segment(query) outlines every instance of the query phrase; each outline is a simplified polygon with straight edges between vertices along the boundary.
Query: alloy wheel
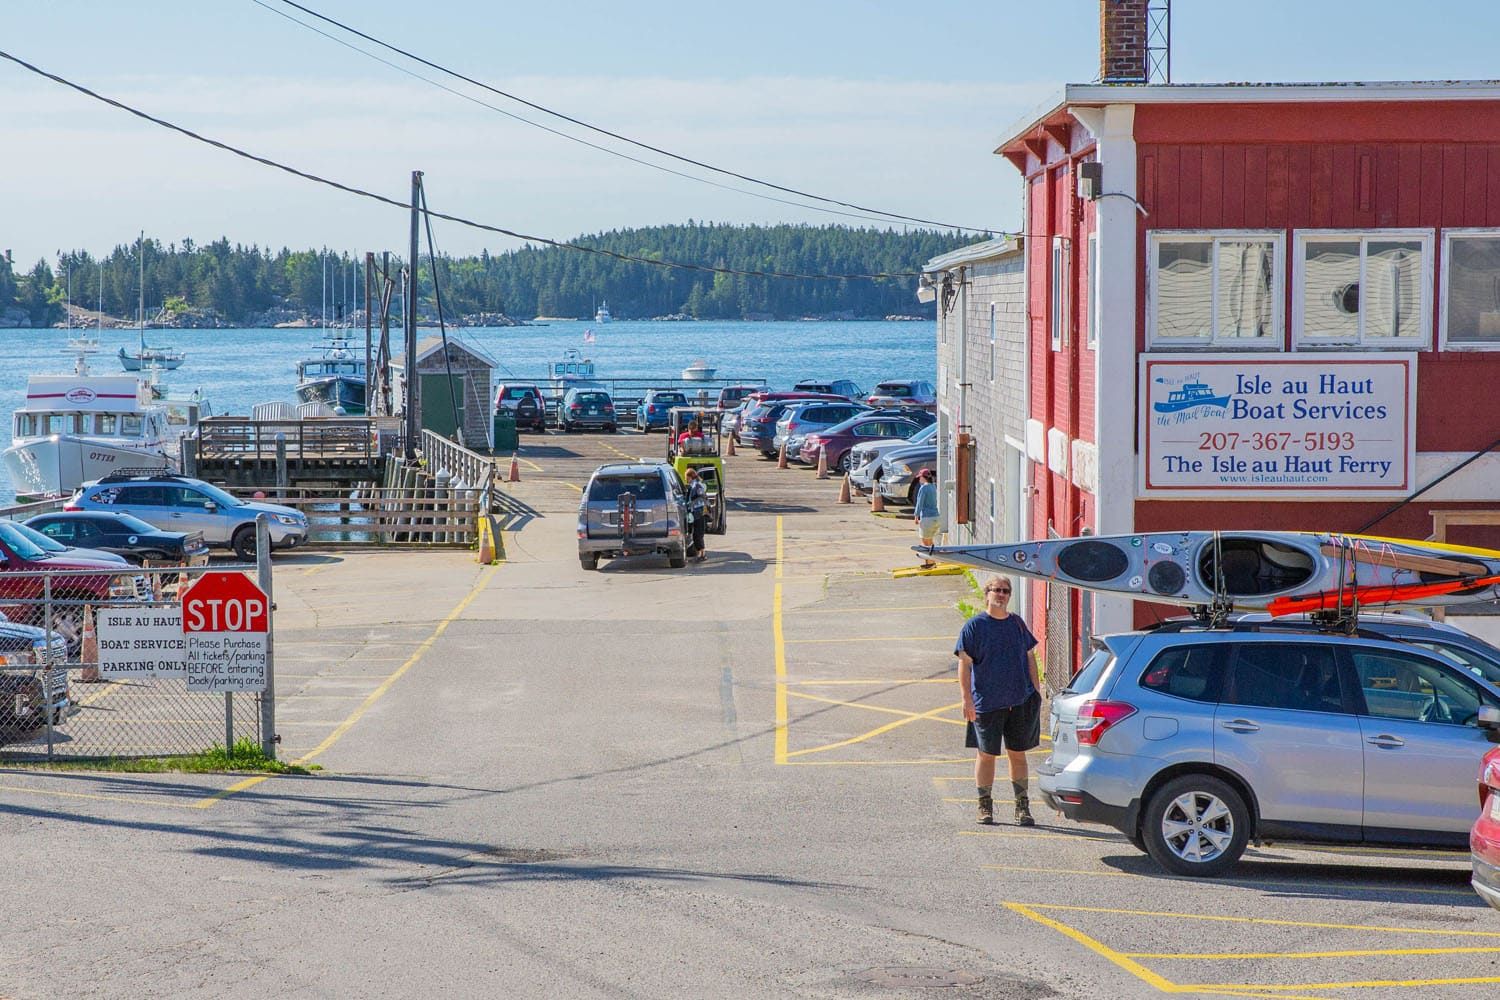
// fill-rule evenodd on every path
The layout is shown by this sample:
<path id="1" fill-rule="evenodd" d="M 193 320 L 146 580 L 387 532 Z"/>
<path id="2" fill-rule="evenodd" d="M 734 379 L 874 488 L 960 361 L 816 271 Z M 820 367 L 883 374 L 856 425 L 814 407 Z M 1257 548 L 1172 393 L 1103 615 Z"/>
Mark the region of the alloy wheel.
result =
<path id="1" fill-rule="evenodd" d="M 1204 791 L 1189 791 L 1173 799 L 1162 815 L 1161 824 L 1162 839 L 1173 854 L 1184 861 L 1195 864 L 1211 862 L 1220 857 L 1229 847 L 1235 836 L 1234 817 L 1228 805 L 1215 795 Z"/>

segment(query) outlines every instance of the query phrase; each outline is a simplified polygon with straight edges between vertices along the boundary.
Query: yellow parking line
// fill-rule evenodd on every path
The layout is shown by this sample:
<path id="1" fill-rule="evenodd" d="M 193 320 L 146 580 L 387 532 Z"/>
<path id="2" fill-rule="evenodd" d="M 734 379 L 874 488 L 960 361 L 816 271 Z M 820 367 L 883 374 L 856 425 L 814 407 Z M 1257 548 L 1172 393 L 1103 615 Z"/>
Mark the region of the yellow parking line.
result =
<path id="1" fill-rule="evenodd" d="M 138 797 L 77 792 L 21 786 L 0 785 L 0 791 L 79 799 L 137 804 L 163 805 L 180 808 L 191 808 L 193 804 L 164 798 L 156 798 L 144 796 Z"/>
<path id="2" fill-rule="evenodd" d="M 1370 886 L 1353 883 L 1331 883 L 1301 879 L 1279 879 L 1246 878 L 1242 879 L 1218 879 L 1216 884 L 1248 888 L 1305 888 L 1314 887 L 1325 890 L 1343 890 L 1363 892 L 1419 893 L 1429 895 L 1448 895 L 1469 898 L 1473 893 L 1469 890 L 1424 888 L 1418 887 Z M 982 866 L 986 869 L 1049 874 L 1143 878 L 1147 876 L 1126 872 L 1081 870 L 1008 866 Z M 1132 953 L 1132 957 L 1142 958 L 1199 957 L 1207 959 L 1216 956 L 1168 955 Z M 1197 879 L 1163 876 L 1148 876 L 1160 881 L 1181 881 L 1199 884 Z M 945 802 L 976 802 L 971 798 L 944 797 Z M 1277 956 L 1232 955 L 1217 956 L 1227 958 L 1284 957 Z M 965 776 L 951 778 L 933 777 L 934 782 L 952 780 L 972 780 Z M 1500 948 L 1476 948 L 1475 951 L 1500 951 Z M 1389 954 L 1407 954 L 1404 949 Z"/>
<path id="3" fill-rule="evenodd" d="M 1028 906 L 1018 903 L 1004 902 L 1004 906 L 1011 911 L 1058 932 L 1089 949 L 1132 975 L 1164 992 L 1173 993 L 1182 991 L 1173 983 L 1099 941 L 1068 925 L 1044 916 Z"/>
<path id="4" fill-rule="evenodd" d="M 982 865 L 981 869 L 988 870 L 1041 874 L 1065 874 L 1070 875 L 1139 878 L 1143 876 L 1125 872 L 1080 870 L 1057 868 L 989 865 Z M 1150 956 L 1132 954 L 1126 956 L 1137 958 Z M 948 801 L 961 801 L 959 800 L 944 800 Z"/>
<path id="5" fill-rule="evenodd" d="M 776 522 L 775 565 L 774 572 L 776 582 L 774 587 L 772 617 L 775 677 L 776 681 L 774 758 L 775 764 L 782 765 L 788 763 L 788 691 L 786 683 L 787 674 L 783 617 L 783 516 L 777 515 Z"/>
<path id="6" fill-rule="evenodd" d="M 883 678 L 861 679 L 824 679 L 789 681 L 789 686 L 875 685 L 943 684 L 948 685 L 955 683 L 955 677 L 947 678 Z"/>
<path id="7" fill-rule="evenodd" d="M 933 720 L 961 726 L 965 726 L 966 722 L 905 710 L 870 704 L 833 699 L 798 691 L 792 690 L 787 693 L 792 696 L 827 704 L 855 708 L 875 712 L 904 716 L 911 720 L 929 718 Z"/>
<path id="8" fill-rule="evenodd" d="M 1222 960 L 1301 959 L 1320 959 L 1354 957 L 1404 956 L 1426 956 L 1468 954 L 1483 954 L 1500 952 L 1500 947 L 1453 947 L 1449 948 L 1376 949 L 1309 952 L 1216 953 L 1124 953 L 1128 957 L 1141 959 L 1218 961 Z"/>
<path id="9" fill-rule="evenodd" d="M 882 760 L 793 760 L 786 762 L 790 766 L 853 766 L 942 765 L 961 764 L 972 765 L 973 757 L 959 758 L 908 759 Z"/>
<path id="10" fill-rule="evenodd" d="M 561 484 L 573 489 L 581 494 L 583 492 L 583 488 L 580 486 L 571 482 L 565 481 Z"/>
<path id="11" fill-rule="evenodd" d="M 928 712 L 897 720 L 851 738 L 815 747 L 801 749 L 788 754 L 788 758 L 823 752 L 859 743 L 918 720 L 936 718 L 939 713 L 950 711 L 961 706 L 960 702 L 938 707 Z"/>
<path id="12" fill-rule="evenodd" d="M 846 643 L 922 641 L 950 640 L 954 637 L 950 633 L 941 635 L 907 636 L 868 636 L 786 640 L 792 644 L 833 644 Z"/>
<path id="13" fill-rule="evenodd" d="M 518 455 L 516 456 L 518 463 L 538 472 L 544 471 L 542 466 Z"/>
<path id="14" fill-rule="evenodd" d="M 101 699 L 105 696 L 123 685 L 122 681 L 110 681 L 102 687 L 92 692 L 88 695 L 78 700 L 77 705 L 81 708 L 90 706 Z"/>
<path id="15" fill-rule="evenodd" d="M 1125 843 L 1124 835 L 1114 836 L 1083 831 L 1076 833 L 1028 833 L 997 830 L 958 830 L 959 836 L 1010 837 L 1028 839 L 1062 839 L 1076 841 L 1099 841 Z"/>
<path id="16" fill-rule="evenodd" d="M 485 569 L 470 591 L 434 629 L 401 666 L 385 678 L 339 725 L 335 730 L 318 745 L 292 762 L 299 765 L 307 763 L 331 747 L 407 672 L 418 662 L 448 628 L 482 592 L 500 566 L 496 565 Z M 197 808 L 209 808 L 226 798 L 268 779 L 272 775 L 257 775 L 234 784 L 193 804 Z"/>
<path id="17" fill-rule="evenodd" d="M 326 569 L 334 563 L 323 563 L 311 567 L 303 571 L 301 575 L 306 576 L 315 574 Z"/>
<path id="18" fill-rule="evenodd" d="M 1238 990 L 1260 990 L 1262 996 L 1287 997 L 1283 990 L 1320 990 L 1401 987 L 1407 988 L 1433 986 L 1485 984 L 1500 983 L 1500 976 L 1396 980 L 1374 980 L 1295 984 L 1262 984 L 1256 983 L 1234 984 L 1182 984 L 1178 992 Z"/>
<path id="19" fill-rule="evenodd" d="M 788 609 L 788 614 L 839 614 L 895 612 L 937 610 L 953 610 L 953 604 L 936 604 L 934 605 L 867 607 L 841 608 L 798 608 Z"/>
<path id="20" fill-rule="evenodd" d="M 1273 926 L 1281 926 L 1388 933 L 1402 933 L 1419 935 L 1500 938 L 1500 931 L 1485 931 L 1355 924 L 1298 921 L 1281 919 L 1200 914 L 1181 912 L 1106 908 L 1059 904 L 1031 903 L 1026 905 L 1037 909 L 1153 917 Z"/>

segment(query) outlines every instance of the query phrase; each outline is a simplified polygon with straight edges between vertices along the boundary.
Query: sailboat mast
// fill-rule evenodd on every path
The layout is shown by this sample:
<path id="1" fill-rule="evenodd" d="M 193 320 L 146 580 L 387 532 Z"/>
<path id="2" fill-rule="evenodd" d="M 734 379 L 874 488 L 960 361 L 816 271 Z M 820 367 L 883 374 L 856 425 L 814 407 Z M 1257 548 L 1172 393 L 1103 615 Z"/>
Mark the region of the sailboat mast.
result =
<path id="1" fill-rule="evenodd" d="M 141 231 L 139 242 L 139 289 L 138 312 L 138 324 L 140 340 L 140 347 L 143 357 L 145 352 L 144 319 L 144 254 L 145 250 L 144 239 L 144 232 Z"/>

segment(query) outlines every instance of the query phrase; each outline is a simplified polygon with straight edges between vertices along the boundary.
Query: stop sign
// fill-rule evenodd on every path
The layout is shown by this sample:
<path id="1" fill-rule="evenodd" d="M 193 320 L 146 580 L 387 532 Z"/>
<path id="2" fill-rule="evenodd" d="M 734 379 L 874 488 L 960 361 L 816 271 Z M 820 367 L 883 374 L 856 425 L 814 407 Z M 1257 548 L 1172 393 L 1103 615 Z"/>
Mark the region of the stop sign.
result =
<path id="1" fill-rule="evenodd" d="M 264 592 L 248 576 L 238 572 L 213 572 L 202 575 L 183 596 L 183 633 L 223 632 L 265 633 L 269 631 L 269 602 Z"/>

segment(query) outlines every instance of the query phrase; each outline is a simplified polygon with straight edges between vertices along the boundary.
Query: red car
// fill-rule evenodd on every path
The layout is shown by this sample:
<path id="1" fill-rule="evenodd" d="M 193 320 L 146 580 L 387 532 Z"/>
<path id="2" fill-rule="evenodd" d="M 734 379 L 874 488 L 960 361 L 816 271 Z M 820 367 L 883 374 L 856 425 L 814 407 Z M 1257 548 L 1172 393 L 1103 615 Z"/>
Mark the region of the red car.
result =
<path id="1" fill-rule="evenodd" d="M 133 587 L 129 577 L 121 574 L 130 567 L 63 554 L 54 555 L 41 548 L 9 521 L 0 521 L 0 611 L 11 620 L 26 623 L 38 623 L 43 619 L 46 584 L 42 574 L 47 572 L 94 571 L 52 578 L 51 596 L 60 603 L 54 609 L 55 616 L 65 618 L 75 617 L 82 613 L 76 608 L 79 601 L 105 601 L 128 583 Z"/>
<path id="2" fill-rule="evenodd" d="M 1496 909 L 1500 909 L 1500 745 L 1488 752 L 1481 765 L 1478 788 L 1480 808 L 1478 817 L 1472 828 L 1470 840 L 1473 870 L 1472 885 L 1482 898 Z M 1490 706 L 1480 708 L 1479 723 L 1491 741 L 1500 743 L 1500 710 Z"/>
<path id="3" fill-rule="evenodd" d="M 804 438 L 799 458 L 806 464 L 817 464 L 819 450 L 825 450 L 829 470 L 840 473 L 848 471 L 849 454 L 854 445 L 876 440 L 906 439 L 918 432 L 926 424 L 914 418 L 884 414 L 877 411 L 863 413 L 824 430 L 810 433 Z"/>

